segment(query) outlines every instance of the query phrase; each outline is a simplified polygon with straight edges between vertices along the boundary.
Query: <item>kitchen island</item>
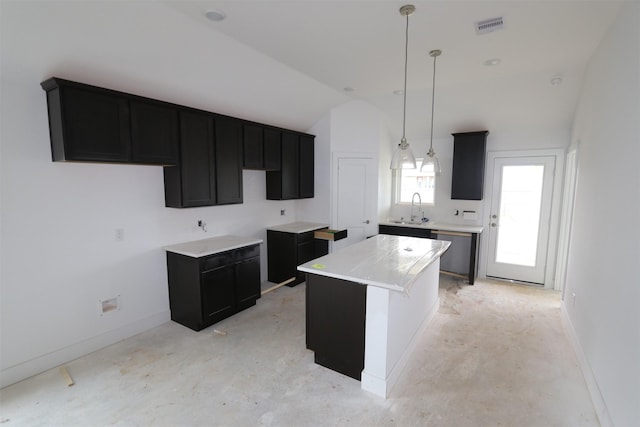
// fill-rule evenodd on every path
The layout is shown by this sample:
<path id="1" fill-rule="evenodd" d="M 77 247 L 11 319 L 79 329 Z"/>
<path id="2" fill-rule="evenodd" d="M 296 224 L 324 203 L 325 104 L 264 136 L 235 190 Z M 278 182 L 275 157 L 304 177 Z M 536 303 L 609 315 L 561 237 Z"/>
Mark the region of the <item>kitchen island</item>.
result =
<path id="1" fill-rule="evenodd" d="M 301 265 L 297 269 L 306 273 L 306 347 L 315 352 L 315 362 L 361 381 L 363 389 L 386 398 L 406 364 L 420 334 L 438 310 L 439 258 L 449 248 L 450 242 L 401 236 L 379 235 Z"/>

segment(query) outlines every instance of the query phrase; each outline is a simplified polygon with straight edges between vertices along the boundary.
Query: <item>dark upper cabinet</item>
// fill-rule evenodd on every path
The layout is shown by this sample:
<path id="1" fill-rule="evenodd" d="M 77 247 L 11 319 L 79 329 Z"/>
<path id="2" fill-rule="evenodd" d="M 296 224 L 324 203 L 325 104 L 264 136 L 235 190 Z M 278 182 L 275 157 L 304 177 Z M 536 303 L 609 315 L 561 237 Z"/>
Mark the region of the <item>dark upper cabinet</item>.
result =
<path id="1" fill-rule="evenodd" d="M 259 170 L 264 169 L 264 134 L 262 126 L 251 124 L 245 124 L 243 127 L 244 131 L 243 138 L 243 145 L 244 149 L 243 158 L 243 167 L 246 169 L 254 169 Z"/>
<path id="2" fill-rule="evenodd" d="M 216 184 L 214 138 L 214 122 L 213 115 L 202 112 L 184 110 L 179 112 L 180 128 L 180 166 L 164 167 L 165 193 L 165 203 L 167 207 L 191 207 L 212 205 L 216 204 Z"/>
<path id="3" fill-rule="evenodd" d="M 314 198 L 314 138 L 310 136 L 299 136 L 299 198 Z"/>
<path id="4" fill-rule="evenodd" d="M 243 137 L 243 145 L 244 149 L 243 158 L 243 169 L 266 170 L 279 170 L 281 163 L 281 131 L 259 125 L 260 124 L 245 123 L 243 127 L 244 132 Z"/>
<path id="5" fill-rule="evenodd" d="M 314 137 L 310 135 L 300 135 L 295 133 L 283 131 L 281 137 L 281 163 L 279 171 L 268 171 L 266 179 L 267 187 L 267 199 L 274 200 L 281 200 L 305 198 L 309 198 L 314 196 Z"/>
<path id="6" fill-rule="evenodd" d="M 177 117 L 175 108 L 169 104 L 163 105 L 141 97 L 52 77 L 41 83 L 42 88 L 46 91 L 52 156 L 53 161 L 73 161 L 135 163 L 169 165 L 176 164 L 177 144 Z"/>
<path id="7" fill-rule="evenodd" d="M 242 122 L 236 119 L 195 110 L 181 110 L 179 114 L 180 124 L 180 161 L 178 166 L 164 168 L 165 188 L 165 203 L 167 207 L 184 208 L 224 204 L 243 203 L 242 170 Z"/>
<path id="8" fill-rule="evenodd" d="M 52 157 L 54 161 L 126 162 L 130 159 L 131 147 L 129 116 L 129 110 L 127 100 L 102 91 L 89 90 L 72 86 L 59 85 L 47 91 L 47 97 Z"/>
<path id="9" fill-rule="evenodd" d="M 159 103 L 138 101 L 132 100 L 130 105 L 132 160 L 138 163 L 151 163 L 169 165 L 176 164 L 178 156 L 178 141 L 179 137 L 178 112 L 176 108 Z"/>
<path id="10" fill-rule="evenodd" d="M 454 145 L 451 199 L 475 200 L 482 200 L 483 196 L 485 165 L 486 141 L 489 131 L 480 131 L 476 132 L 454 133 Z"/>
<path id="11" fill-rule="evenodd" d="M 215 170 L 217 186 L 217 204 L 225 204 L 242 203 L 243 199 L 242 170 L 243 147 L 242 144 L 242 121 L 233 118 L 220 116 L 216 116 L 215 123 Z"/>
<path id="12" fill-rule="evenodd" d="M 279 170 L 281 167 L 281 136 L 282 132 L 279 130 L 268 128 L 264 128 L 264 170 Z"/>

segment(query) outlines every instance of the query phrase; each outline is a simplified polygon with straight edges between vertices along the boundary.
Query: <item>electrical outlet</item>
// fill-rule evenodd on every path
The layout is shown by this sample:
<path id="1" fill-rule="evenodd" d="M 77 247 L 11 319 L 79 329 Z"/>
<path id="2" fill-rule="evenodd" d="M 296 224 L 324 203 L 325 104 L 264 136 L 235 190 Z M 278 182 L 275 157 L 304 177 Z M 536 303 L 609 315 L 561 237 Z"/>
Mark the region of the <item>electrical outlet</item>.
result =
<path id="1" fill-rule="evenodd" d="M 281 211 L 280 209 L 280 214 L 281 216 L 285 216 L 286 211 L 287 210 L 283 209 Z"/>
<path id="2" fill-rule="evenodd" d="M 115 230 L 115 240 L 118 241 L 124 241 L 125 237 L 124 236 L 124 229 L 122 228 L 118 228 L 116 229 Z"/>

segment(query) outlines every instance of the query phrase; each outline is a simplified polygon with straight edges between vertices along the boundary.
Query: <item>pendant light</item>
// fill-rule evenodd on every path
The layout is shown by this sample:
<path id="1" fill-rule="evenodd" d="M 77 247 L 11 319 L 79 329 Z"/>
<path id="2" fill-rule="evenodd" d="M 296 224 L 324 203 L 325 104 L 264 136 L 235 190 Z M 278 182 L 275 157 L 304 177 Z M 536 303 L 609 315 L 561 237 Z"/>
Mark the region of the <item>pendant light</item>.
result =
<path id="1" fill-rule="evenodd" d="M 431 50 L 429 54 L 433 59 L 433 69 L 432 92 L 431 115 L 430 147 L 426 157 L 423 162 L 420 170 L 422 172 L 432 168 L 436 175 L 441 175 L 441 170 L 438 158 L 433 148 L 433 131 L 434 121 L 435 87 L 436 65 L 436 58 L 441 55 L 442 51 L 440 50 Z"/>
<path id="2" fill-rule="evenodd" d="M 416 169 L 416 162 L 415 157 L 409 145 L 406 140 L 405 132 L 406 116 L 406 99 L 407 77 L 408 49 L 408 39 L 409 15 L 413 14 L 416 6 L 408 4 L 401 7 L 399 11 L 401 15 L 406 17 L 405 57 L 404 74 L 403 109 L 403 122 L 402 137 L 400 143 L 394 151 L 390 167 L 392 169 Z"/>

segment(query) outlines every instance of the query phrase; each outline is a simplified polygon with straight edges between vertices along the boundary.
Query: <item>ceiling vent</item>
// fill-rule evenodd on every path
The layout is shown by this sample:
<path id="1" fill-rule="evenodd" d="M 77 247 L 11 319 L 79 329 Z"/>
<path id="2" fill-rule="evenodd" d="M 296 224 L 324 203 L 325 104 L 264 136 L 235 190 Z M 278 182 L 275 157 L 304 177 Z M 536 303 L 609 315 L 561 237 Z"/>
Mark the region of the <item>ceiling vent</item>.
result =
<path id="1" fill-rule="evenodd" d="M 494 18 L 475 22 L 476 32 L 477 36 L 495 31 L 502 30 L 504 26 L 503 18 L 501 17 Z"/>

